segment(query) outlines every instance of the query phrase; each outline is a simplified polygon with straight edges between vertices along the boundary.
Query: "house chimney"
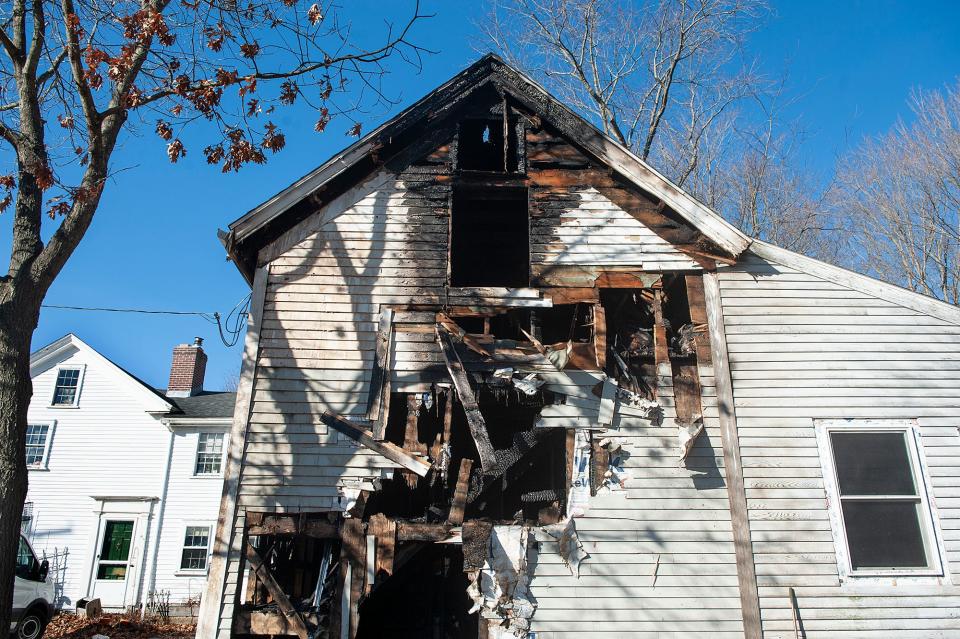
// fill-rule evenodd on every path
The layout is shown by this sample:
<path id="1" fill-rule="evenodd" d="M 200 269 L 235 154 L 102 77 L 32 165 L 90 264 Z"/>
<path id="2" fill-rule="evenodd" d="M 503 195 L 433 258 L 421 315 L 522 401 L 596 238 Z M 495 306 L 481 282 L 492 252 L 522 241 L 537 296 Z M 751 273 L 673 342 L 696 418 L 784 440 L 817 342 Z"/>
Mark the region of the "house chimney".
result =
<path id="1" fill-rule="evenodd" d="M 193 344 L 178 344 L 174 349 L 169 381 L 166 395 L 172 397 L 189 397 L 197 394 L 202 391 L 207 357 L 202 348 L 203 338 L 196 337 Z"/>

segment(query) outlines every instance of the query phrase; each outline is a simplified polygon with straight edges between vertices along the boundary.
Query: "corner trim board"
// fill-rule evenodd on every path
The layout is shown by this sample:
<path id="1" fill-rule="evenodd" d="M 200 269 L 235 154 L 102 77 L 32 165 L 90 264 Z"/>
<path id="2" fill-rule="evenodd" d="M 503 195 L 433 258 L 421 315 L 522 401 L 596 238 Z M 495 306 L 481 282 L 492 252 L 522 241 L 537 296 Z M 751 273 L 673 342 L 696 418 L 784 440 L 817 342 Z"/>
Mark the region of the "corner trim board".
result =
<path id="1" fill-rule="evenodd" d="M 245 340 L 241 373 L 238 386 L 220 507 L 208 579 L 199 614 L 197 637 L 212 638 L 218 635 L 224 600 L 229 553 L 235 532 L 241 463 L 246 449 L 246 441 L 259 348 L 260 330 L 270 265 L 256 269 L 251 296 L 251 306 Z"/>
<path id="2" fill-rule="evenodd" d="M 732 380 L 730 370 L 718 276 L 715 271 L 703 274 L 705 298 L 715 379 L 724 464 L 728 493 L 745 639 L 760 639 L 762 635 L 757 579 L 749 522 L 737 427 Z"/>

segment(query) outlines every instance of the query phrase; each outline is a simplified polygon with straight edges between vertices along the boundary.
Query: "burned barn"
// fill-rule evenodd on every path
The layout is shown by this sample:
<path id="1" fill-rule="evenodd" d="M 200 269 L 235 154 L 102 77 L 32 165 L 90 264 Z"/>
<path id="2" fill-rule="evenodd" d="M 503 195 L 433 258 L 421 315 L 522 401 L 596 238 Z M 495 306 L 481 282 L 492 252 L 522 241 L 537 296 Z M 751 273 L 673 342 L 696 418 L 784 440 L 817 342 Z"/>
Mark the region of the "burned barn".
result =
<path id="1" fill-rule="evenodd" d="M 950 562 L 960 568 L 960 505 L 958 501 L 960 312 L 955 308 L 750 239 L 496 57 L 487 56 L 378 129 L 232 224 L 221 239 L 254 290 L 225 485 L 198 637 L 400 638 L 658 636 L 786 637 L 857 632 L 856 636 L 947 636 L 960 630 Z"/>

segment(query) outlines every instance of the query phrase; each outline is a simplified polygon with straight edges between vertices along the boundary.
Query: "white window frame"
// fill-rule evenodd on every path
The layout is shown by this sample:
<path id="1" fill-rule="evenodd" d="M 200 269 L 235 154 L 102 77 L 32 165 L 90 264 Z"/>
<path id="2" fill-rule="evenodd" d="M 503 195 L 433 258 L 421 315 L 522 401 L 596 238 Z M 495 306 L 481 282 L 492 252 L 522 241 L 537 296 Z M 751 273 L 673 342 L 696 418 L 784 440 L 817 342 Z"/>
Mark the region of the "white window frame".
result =
<path id="1" fill-rule="evenodd" d="M 175 572 L 176 575 L 190 576 L 201 575 L 206 575 L 209 571 L 211 560 L 213 541 L 213 536 L 215 532 L 215 526 L 209 522 L 188 522 L 183 525 L 180 538 L 178 558 L 178 568 Z M 205 567 L 201 569 L 182 568 L 183 555 L 183 551 L 189 548 L 196 549 L 200 547 L 188 547 L 184 545 L 186 538 L 186 533 L 189 528 L 207 528 L 207 543 L 205 559 Z"/>
<path id="2" fill-rule="evenodd" d="M 56 420 L 28 420 L 28 426 L 47 426 L 47 436 L 44 445 L 43 456 L 39 464 L 27 465 L 28 470 L 48 470 L 48 465 L 52 441 L 56 424 Z"/>
<path id="3" fill-rule="evenodd" d="M 194 449 L 193 466 L 192 474 L 194 478 L 222 478 L 226 462 L 226 455 L 228 448 L 228 437 L 227 432 L 220 430 L 202 430 L 198 432 L 196 444 Z M 222 438 L 220 466 L 220 470 L 215 473 L 197 473 L 197 465 L 200 449 L 201 435 L 209 435 L 220 435 Z"/>
<path id="4" fill-rule="evenodd" d="M 881 420 L 861 419 L 839 419 L 835 420 L 815 420 L 816 434 L 823 474 L 829 514 L 836 552 L 840 581 L 871 580 L 886 582 L 888 578 L 928 578 L 943 577 L 945 562 L 942 537 L 935 505 L 930 498 L 930 482 L 919 431 L 916 420 L 888 419 Z M 904 434 L 912 472 L 918 493 L 921 534 L 929 565 L 925 568 L 913 568 L 853 569 L 850 556 L 845 524 L 843 519 L 835 459 L 830 436 L 834 432 L 880 433 L 887 432 L 899 432 Z"/>
<path id="5" fill-rule="evenodd" d="M 54 378 L 53 387 L 50 396 L 49 403 L 49 407 L 53 409 L 72 409 L 79 408 L 79 405 L 85 374 L 86 365 L 81 364 L 79 365 L 61 366 L 56 368 L 56 374 Z M 57 382 L 59 375 L 62 370 L 79 370 L 76 391 L 72 404 L 55 404 L 54 400 L 56 396 Z"/>

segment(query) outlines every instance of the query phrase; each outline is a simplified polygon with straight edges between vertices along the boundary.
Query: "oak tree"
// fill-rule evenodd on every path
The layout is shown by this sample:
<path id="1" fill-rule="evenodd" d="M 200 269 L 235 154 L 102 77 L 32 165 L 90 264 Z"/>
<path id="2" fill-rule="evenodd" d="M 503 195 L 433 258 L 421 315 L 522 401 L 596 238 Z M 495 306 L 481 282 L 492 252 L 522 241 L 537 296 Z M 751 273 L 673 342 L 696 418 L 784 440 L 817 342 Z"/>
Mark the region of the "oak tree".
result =
<path id="1" fill-rule="evenodd" d="M 359 27 L 345 21 L 332 2 L 302 0 L 14 0 L 0 4 L 0 144 L 8 160 L 0 175 L 0 210 L 12 217 L 9 266 L 0 279 L 0 630 L 9 626 L 20 518 L 27 489 L 25 438 L 28 406 L 31 398 L 30 349 L 44 296 L 88 230 L 115 167 L 111 160 L 123 135 L 138 126 L 155 134 L 172 163 L 189 153 L 202 153 L 208 163 L 225 172 L 262 163 L 285 146 L 285 134 L 276 124 L 275 111 L 293 105 L 314 111 L 313 128 L 320 133 L 337 117 L 348 119 L 350 133 L 360 135 L 360 123 L 352 120 L 360 106 L 386 99 L 380 82 L 387 62 L 399 58 L 418 65 L 422 48 L 410 41 L 411 28 L 424 17 L 416 0 L 411 0 L 397 26 L 367 16 Z M 187 141 L 207 136 L 193 149 Z"/>

